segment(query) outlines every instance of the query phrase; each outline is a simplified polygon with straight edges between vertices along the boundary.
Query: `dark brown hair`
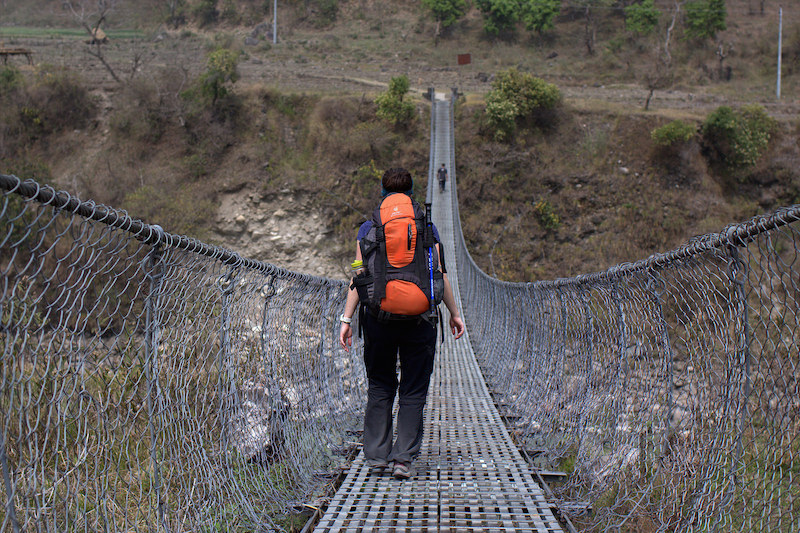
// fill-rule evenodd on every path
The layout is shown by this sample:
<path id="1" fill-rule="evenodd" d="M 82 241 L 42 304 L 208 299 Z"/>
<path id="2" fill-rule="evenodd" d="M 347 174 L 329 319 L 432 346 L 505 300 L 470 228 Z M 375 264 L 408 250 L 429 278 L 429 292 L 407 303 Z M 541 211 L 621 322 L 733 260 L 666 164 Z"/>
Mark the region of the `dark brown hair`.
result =
<path id="1" fill-rule="evenodd" d="M 382 187 L 388 192 L 407 192 L 411 190 L 413 186 L 413 181 L 410 172 L 403 168 L 392 168 L 387 170 L 386 170 L 382 178 Z"/>

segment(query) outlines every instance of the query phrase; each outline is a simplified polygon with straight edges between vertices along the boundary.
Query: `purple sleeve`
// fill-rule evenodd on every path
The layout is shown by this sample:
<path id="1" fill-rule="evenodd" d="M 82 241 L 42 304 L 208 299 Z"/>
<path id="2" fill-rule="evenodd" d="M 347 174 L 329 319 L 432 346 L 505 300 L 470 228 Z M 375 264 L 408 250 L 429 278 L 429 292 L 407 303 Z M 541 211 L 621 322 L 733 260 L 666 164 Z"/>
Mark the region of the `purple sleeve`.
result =
<path id="1" fill-rule="evenodd" d="M 372 227 L 372 221 L 368 220 L 363 223 L 362 224 L 359 229 L 357 236 L 357 241 L 361 241 L 367 234 Z"/>
<path id="2" fill-rule="evenodd" d="M 441 243 L 441 240 L 439 235 L 438 230 L 435 225 L 436 224 L 432 224 L 432 225 L 434 236 L 435 241 Z"/>

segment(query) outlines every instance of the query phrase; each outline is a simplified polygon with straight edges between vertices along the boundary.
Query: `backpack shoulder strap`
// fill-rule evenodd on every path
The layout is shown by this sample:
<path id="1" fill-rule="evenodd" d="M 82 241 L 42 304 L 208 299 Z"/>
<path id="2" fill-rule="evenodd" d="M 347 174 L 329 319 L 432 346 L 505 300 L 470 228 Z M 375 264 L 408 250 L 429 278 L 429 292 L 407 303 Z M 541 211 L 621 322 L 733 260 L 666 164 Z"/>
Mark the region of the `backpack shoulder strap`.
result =
<path id="1" fill-rule="evenodd" d="M 373 299 L 380 305 L 380 300 L 386 296 L 386 278 L 388 259 L 386 247 L 385 226 L 381 219 L 380 211 L 383 200 L 375 209 L 373 213 L 373 225 L 375 233 L 375 241 L 374 245 L 377 249 L 375 259 L 372 270 L 373 282 Z"/>

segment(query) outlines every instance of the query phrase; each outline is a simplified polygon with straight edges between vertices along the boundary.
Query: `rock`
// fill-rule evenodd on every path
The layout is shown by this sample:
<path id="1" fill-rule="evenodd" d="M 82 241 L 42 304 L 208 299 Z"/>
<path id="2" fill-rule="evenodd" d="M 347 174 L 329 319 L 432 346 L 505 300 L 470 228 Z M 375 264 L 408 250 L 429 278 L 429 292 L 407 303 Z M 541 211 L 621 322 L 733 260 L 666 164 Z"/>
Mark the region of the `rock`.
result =
<path id="1" fill-rule="evenodd" d="M 244 44 L 247 46 L 254 46 L 258 45 L 261 41 L 257 38 L 256 38 L 249 36 L 244 39 Z"/>
<path id="2" fill-rule="evenodd" d="M 674 407 L 670 419 L 670 424 L 672 428 L 682 427 L 686 425 L 686 421 L 690 413 L 688 410 L 678 405 Z"/>
<path id="3" fill-rule="evenodd" d="M 263 22 L 254 27 L 251 33 L 250 37 L 256 38 L 260 35 L 266 35 L 270 30 L 268 23 Z"/>
<path id="4" fill-rule="evenodd" d="M 236 395 L 230 395 L 238 401 L 232 408 L 228 427 L 231 445 L 249 462 L 271 462 L 281 453 L 284 442 L 283 429 L 290 411 L 290 404 L 276 382 L 269 386 L 249 380 L 244 382 Z"/>

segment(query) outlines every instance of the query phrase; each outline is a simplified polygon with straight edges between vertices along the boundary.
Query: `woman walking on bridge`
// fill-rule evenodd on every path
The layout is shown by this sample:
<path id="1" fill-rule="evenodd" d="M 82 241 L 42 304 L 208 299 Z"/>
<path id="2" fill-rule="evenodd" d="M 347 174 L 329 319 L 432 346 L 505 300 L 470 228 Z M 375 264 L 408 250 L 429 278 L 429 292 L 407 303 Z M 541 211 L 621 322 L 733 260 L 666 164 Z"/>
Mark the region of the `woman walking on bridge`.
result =
<path id="1" fill-rule="evenodd" d="M 449 327 L 457 340 L 465 331 L 446 272 L 438 233 L 429 216 L 411 197 L 413 181 L 407 169 L 388 169 L 382 177 L 383 199 L 372 218 L 363 224 L 358 233 L 355 266 L 361 269 L 353 279 L 341 319 L 340 344 L 348 351 L 352 341 L 352 317 L 361 302 L 359 318 L 364 337 L 364 358 L 369 385 L 364 427 L 364 453 L 367 464 L 376 471 L 391 468 L 395 478 L 408 480 L 412 475 L 411 464 L 421 449 L 423 433 L 423 413 L 434 362 L 439 301 L 443 301 L 450 312 Z M 396 441 L 392 442 L 392 405 L 399 386 L 399 406 Z M 398 383 L 396 367 L 398 354 L 401 366 L 401 377 Z"/>

